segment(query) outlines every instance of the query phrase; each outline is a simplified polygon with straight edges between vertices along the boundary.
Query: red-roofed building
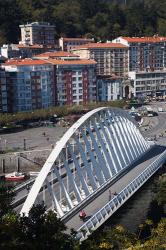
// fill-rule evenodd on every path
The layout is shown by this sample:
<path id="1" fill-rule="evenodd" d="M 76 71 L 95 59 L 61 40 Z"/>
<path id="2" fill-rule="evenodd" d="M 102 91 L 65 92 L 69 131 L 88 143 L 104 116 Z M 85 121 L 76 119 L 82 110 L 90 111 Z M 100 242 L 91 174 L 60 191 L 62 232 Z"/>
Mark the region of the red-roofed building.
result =
<path id="1" fill-rule="evenodd" d="M 64 60 L 48 59 L 46 61 L 54 65 L 54 66 L 56 70 L 56 81 L 57 97 L 57 101 L 58 105 L 73 105 L 86 104 L 90 102 L 95 102 L 96 100 L 96 62 L 93 60 Z"/>
<path id="2" fill-rule="evenodd" d="M 43 60 L 21 59 L 19 60 L 9 60 L 5 62 L 7 63 L 2 64 L 2 68 L 6 71 L 2 73 L 5 78 L 4 83 L 6 80 L 6 84 L 7 102 L 6 100 L 7 106 L 7 112 L 11 112 L 30 111 L 36 109 L 45 108 L 56 105 L 56 88 L 54 70 L 54 66 L 50 63 Z"/>
<path id="3" fill-rule="evenodd" d="M 102 76 L 106 76 L 110 77 L 115 75 L 118 76 L 126 76 L 128 73 L 128 46 L 118 43 L 90 43 L 92 44 L 88 44 L 82 45 L 73 50 L 73 53 L 80 56 L 80 58 L 88 59 L 92 59 L 96 61 L 97 63 L 97 75 Z"/>
<path id="4" fill-rule="evenodd" d="M 121 43 L 127 46 L 129 46 L 129 70 L 132 71 L 146 71 L 163 70 L 166 66 L 166 37 L 152 36 L 154 37 L 119 37 L 113 40 L 112 42 L 117 43 Z"/>
<path id="5" fill-rule="evenodd" d="M 65 38 L 61 37 L 59 40 L 59 46 L 63 51 L 67 51 L 69 52 L 76 48 L 76 47 L 84 44 L 93 43 L 94 41 L 94 39 L 80 38 Z"/>
<path id="6" fill-rule="evenodd" d="M 3 100 L 6 95 L 6 98 L 3 104 L 3 108 L 4 112 L 11 112 L 30 111 L 36 109 L 45 108 L 57 105 L 73 105 L 84 104 L 96 101 L 96 62 L 93 60 L 89 60 L 85 59 L 81 60 L 77 59 L 73 60 L 67 60 L 48 58 L 50 59 L 16 59 L 6 61 L 2 66 L 0 85 L 0 109 L 2 106 L 1 99 L 3 93 Z M 2 84 L 2 91 L 1 92 L 1 86 Z"/>
<path id="7" fill-rule="evenodd" d="M 1 54 L 7 58 L 11 59 L 12 58 L 30 58 L 38 54 L 54 50 L 54 51 L 59 49 L 58 48 L 56 45 L 48 46 L 50 45 L 42 45 L 36 44 L 32 45 L 16 44 L 4 44 L 1 48 Z"/>

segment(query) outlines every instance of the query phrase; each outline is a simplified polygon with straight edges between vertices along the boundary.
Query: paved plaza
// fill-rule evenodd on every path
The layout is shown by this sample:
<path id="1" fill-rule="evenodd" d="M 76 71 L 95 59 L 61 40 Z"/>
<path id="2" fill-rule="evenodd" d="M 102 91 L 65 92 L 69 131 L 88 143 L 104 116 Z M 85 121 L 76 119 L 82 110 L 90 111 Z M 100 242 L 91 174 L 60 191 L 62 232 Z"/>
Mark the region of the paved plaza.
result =
<path id="1" fill-rule="evenodd" d="M 67 129 L 67 127 L 63 127 L 59 125 L 54 126 L 56 127 L 40 127 L 27 129 L 19 132 L 0 134 L 0 149 L 5 151 L 11 151 L 9 150 L 16 151 L 23 151 L 24 149 L 28 150 L 47 149 L 53 147 L 56 143 L 63 135 Z"/>

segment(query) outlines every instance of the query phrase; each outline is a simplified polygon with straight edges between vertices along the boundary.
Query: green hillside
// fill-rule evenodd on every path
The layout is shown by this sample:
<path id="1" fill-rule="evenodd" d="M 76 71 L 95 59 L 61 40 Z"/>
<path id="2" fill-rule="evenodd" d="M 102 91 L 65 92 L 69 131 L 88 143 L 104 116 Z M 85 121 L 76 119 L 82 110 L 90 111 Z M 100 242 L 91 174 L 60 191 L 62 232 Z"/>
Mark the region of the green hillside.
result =
<path id="1" fill-rule="evenodd" d="M 19 24 L 23 24 L 34 21 L 46 21 L 56 25 L 56 30 L 55 37 L 65 36 L 76 37 L 82 36 L 93 37 L 97 40 L 105 41 L 106 39 L 110 40 L 120 35 L 135 36 L 141 36 L 158 34 L 161 35 L 166 35 L 166 0 L 87 0 L 23 0 L 6 0 L 4 1 L 0 0 L 0 44 L 7 43 L 17 43 L 20 38 Z"/>

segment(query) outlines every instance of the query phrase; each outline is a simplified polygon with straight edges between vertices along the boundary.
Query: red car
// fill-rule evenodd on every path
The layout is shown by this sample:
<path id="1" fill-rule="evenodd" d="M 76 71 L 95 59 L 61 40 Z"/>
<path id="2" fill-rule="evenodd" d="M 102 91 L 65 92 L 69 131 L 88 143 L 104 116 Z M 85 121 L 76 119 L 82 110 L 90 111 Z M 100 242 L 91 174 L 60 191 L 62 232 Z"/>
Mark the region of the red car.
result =
<path id="1" fill-rule="evenodd" d="M 86 216 L 86 214 L 84 210 L 80 211 L 79 215 L 80 219 L 84 219 Z"/>

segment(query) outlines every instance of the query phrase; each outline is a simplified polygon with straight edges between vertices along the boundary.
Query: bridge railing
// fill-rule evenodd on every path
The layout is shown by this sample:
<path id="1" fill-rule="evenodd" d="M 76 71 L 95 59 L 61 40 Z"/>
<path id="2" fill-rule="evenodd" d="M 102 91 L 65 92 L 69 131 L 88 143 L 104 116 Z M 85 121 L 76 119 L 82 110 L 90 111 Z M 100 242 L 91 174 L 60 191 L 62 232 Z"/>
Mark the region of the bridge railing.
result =
<path id="1" fill-rule="evenodd" d="M 77 238 L 81 241 L 85 240 L 90 234 L 104 223 L 112 214 L 130 198 L 147 180 L 165 163 L 166 159 L 166 149 L 158 158 L 130 183 L 110 201 L 98 211 L 86 222 L 78 229 Z"/>

